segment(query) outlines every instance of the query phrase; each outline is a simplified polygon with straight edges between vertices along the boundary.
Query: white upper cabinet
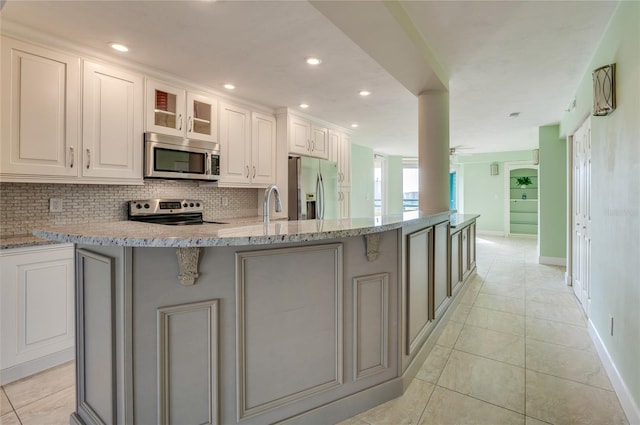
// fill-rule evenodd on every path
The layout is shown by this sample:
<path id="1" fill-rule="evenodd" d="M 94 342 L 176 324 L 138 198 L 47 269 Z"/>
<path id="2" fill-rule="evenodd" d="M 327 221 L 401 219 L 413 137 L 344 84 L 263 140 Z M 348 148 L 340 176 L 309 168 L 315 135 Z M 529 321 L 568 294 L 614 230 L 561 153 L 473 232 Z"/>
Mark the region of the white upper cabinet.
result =
<path id="1" fill-rule="evenodd" d="M 338 169 L 338 182 L 339 186 L 347 187 L 351 187 L 351 144 L 350 137 L 346 134 L 342 133 L 338 145 L 337 155 Z"/>
<path id="2" fill-rule="evenodd" d="M 147 83 L 146 118 L 146 131 L 155 132 L 182 137 L 186 137 L 206 141 L 215 141 L 217 132 L 216 118 L 217 114 L 217 102 L 214 98 L 203 93 L 188 92 L 183 89 L 149 79 Z"/>
<path id="3" fill-rule="evenodd" d="M 220 103 L 220 138 L 221 160 L 221 173 L 219 183 L 232 184 L 236 183 L 245 184 L 249 184 L 251 179 L 250 153 L 251 147 L 251 140 L 250 136 L 251 126 L 251 112 L 247 109 L 230 104 L 224 103 Z"/>
<path id="4" fill-rule="evenodd" d="M 295 154 L 308 155 L 310 151 L 311 141 L 311 125 L 309 122 L 291 115 L 290 119 L 289 130 L 289 153 Z"/>
<path id="5" fill-rule="evenodd" d="M 142 181 L 142 160 L 143 138 L 142 121 L 143 99 L 143 80 L 141 76 L 111 67 L 84 61 L 83 107 L 82 120 L 83 124 L 82 141 L 82 176 L 90 178 L 130 179 Z"/>
<path id="6" fill-rule="evenodd" d="M 220 137 L 221 159 L 221 174 L 218 185 L 229 187 L 264 187 L 275 182 L 276 142 L 276 123 L 274 117 L 256 112 L 252 112 L 248 109 L 228 103 L 220 103 Z"/>
<path id="7" fill-rule="evenodd" d="M 329 155 L 328 128 L 323 127 L 312 124 L 311 129 L 312 138 L 311 141 L 311 156 L 316 157 L 322 159 L 328 159 Z"/>
<path id="8" fill-rule="evenodd" d="M 276 119 L 272 116 L 254 112 L 252 115 L 252 140 L 251 149 L 253 171 L 252 176 L 252 183 L 269 185 L 275 183 L 276 153 Z"/>
<path id="9" fill-rule="evenodd" d="M 1 90 L 0 94 L 2 111 L 1 124 L 1 172 L 3 181 L 38 181 L 31 176 L 50 176 L 61 177 L 78 175 L 78 155 L 80 67 L 80 58 L 59 53 L 8 38 L 2 37 L 2 65 Z"/>
<path id="10" fill-rule="evenodd" d="M 290 154 L 314 157 L 322 159 L 329 159 L 329 142 L 328 129 L 300 117 L 292 115 L 287 115 L 288 125 L 288 145 Z"/>

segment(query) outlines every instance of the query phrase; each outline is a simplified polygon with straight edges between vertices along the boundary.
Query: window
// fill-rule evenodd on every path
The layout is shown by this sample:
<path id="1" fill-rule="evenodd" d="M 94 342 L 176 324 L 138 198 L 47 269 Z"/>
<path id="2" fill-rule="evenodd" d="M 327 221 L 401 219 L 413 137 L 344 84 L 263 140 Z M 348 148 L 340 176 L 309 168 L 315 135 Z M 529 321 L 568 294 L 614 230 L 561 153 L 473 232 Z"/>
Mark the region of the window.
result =
<path id="1" fill-rule="evenodd" d="M 418 210 L 419 206 L 419 175 L 418 162 L 417 158 L 403 158 L 403 212 Z"/>
<path id="2" fill-rule="evenodd" d="M 374 157 L 374 215 L 378 216 L 387 214 L 386 201 L 386 189 L 385 180 L 386 176 L 385 157 L 376 154 Z"/>

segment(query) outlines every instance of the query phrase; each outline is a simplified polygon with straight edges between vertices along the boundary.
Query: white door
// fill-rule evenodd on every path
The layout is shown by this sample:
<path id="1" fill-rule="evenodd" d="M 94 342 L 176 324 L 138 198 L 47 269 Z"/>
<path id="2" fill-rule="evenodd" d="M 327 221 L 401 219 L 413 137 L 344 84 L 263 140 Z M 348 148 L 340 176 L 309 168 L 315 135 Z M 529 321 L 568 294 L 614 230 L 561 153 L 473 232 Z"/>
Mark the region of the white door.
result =
<path id="1" fill-rule="evenodd" d="M 250 169 L 250 157 L 251 141 L 250 137 L 251 127 L 251 114 L 249 110 L 230 104 L 220 103 L 220 137 L 221 159 L 221 173 L 220 182 L 227 183 L 239 183 L 246 184 L 250 183 L 251 170 Z"/>
<path id="2" fill-rule="evenodd" d="M 572 254 L 572 284 L 575 294 L 582 305 L 585 314 L 589 315 L 590 305 L 590 257 L 591 253 L 590 226 L 591 161 L 591 137 L 590 119 L 587 119 L 573 136 L 573 196 L 572 203 L 573 207 Z"/>
<path id="3" fill-rule="evenodd" d="M 79 101 L 78 96 L 80 79 L 79 58 L 58 53 L 7 38 L 2 38 L 2 78 L 0 99 L 2 114 L 0 127 L 1 141 L 1 152 L 0 157 L 2 173 L 22 175 L 78 176 L 78 135 Z"/>
<path id="4" fill-rule="evenodd" d="M 310 151 L 311 126 L 307 121 L 294 117 L 290 117 L 289 153 L 304 155 L 308 155 Z"/>
<path id="5" fill-rule="evenodd" d="M 142 122 L 143 105 L 142 101 L 143 91 L 143 77 L 125 71 L 85 61 L 84 66 L 83 103 L 82 176 L 87 177 L 124 179 L 132 179 L 140 183 L 142 182 L 142 157 L 143 139 Z"/>
<path id="6" fill-rule="evenodd" d="M 205 95 L 189 92 L 186 94 L 187 104 L 187 118 L 186 133 L 188 138 L 196 139 L 206 141 L 216 141 L 217 133 L 217 102 L 214 98 Z"/>
<path id="7" fill-rule="evenodd" d="M 146 119 L 146 127 L 147 131 L 156 132 L 181 137 L 185 137 L 186 119 L 184 115 L 186 110 L 185 103 L 185 98 L 186 94 L 185 90 L 160 82 L 151 80 L 147 80 Z"/>
<path id="8" fill-rule="evenodd" d="M 264 184 L 266 185 L 275 183 L 276 151 L 276 122 L 273 116 L 257 113 L 253 113 L 252 119 L 253 123 L 251 152 L 252 160 L 252 183 L 257 184 Z"/>

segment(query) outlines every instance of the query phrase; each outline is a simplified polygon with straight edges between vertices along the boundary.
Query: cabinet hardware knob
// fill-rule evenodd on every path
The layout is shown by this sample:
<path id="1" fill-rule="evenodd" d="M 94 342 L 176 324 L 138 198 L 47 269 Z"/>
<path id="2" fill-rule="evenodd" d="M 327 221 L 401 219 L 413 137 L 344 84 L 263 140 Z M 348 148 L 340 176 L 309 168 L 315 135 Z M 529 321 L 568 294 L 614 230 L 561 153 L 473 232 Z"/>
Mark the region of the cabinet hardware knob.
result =
<path id="1" fill-rule="evenodd" d="M 73 168 L 74 166 L 74 147 L 72 146 L 69 147 L 70 161 L 70 168 Z"/>
<path id="2" fill-rule="evenodd" d="M 247 166 L 249 165 L 245 166 L 246 170 L 246 178 L 250 177 L 249 176 L 249 166 Z"/>
<path id="3" fill-rule="evenodd" d="M 183 119 L 181 113 L 178 118 L 179 118 L 179 126 L 178 130 L 181 131 L 182 129 L 183 123 Z"/>
<path id="4" fill-rule="evenodd" d="M 188 123 L 189 127 L 188 132 L 192 132 L 193 130 L 193 121 L 192 117 L 189 117 L 188 119 Z"/>
<path id="5" fill-rule="evenodd" d="M 253 166 L 253 178 L 257 177 L 256 176 L 256 168 L 257 167 Z"/>
<path id="6" fill-rule="evenodd" d="M 90 169 L 91 159 L 91 152 L 89 148 L 86 149 L 87 157 L 87 163 L 86 168 L 89 169 Z"/>

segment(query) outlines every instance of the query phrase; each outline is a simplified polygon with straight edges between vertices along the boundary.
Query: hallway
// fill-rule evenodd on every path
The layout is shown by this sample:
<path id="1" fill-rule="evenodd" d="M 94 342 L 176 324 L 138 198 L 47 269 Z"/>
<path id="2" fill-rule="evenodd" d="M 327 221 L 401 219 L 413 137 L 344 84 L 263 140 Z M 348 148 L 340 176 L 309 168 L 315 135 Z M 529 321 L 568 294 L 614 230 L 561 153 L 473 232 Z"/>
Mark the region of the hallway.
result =
<path id="1" fill-rule="evenodd" d="M 536 264 L 536 240 L 477 237 L 477 275 L 468 283 L 460 301 L 434 348 L 405 394 L 401 397 L 344 421 L 340 425 L 461 424 L 515 424 L 538 425 L 547 423 L 573 425 L 584 424 L 603 425 L 628 423 L 587 332 L 586 321 L 570 288 L 563 283 L 563 269 Z M 73 363 L 68 363 L 3 387 L 0 393 L 2 399 L 0 424 L 42 425 L 66 424 L 74 405 Z"/>
<path id="2" fill-rule="evenodd" d="M 624 424 L 628 423 L 588 334 L 585 317 L 570 288 L 564 284 L 564 272 L 562 268 L 537 264 L 536 240 L 479 236 L 477 240 L 477 275 L 469 282 L 460 302 L 417 376 L 403 396 L 342 422 L 340 425 L 459 424 L 517 424 L 536 425 L 547 424 Z"/>

